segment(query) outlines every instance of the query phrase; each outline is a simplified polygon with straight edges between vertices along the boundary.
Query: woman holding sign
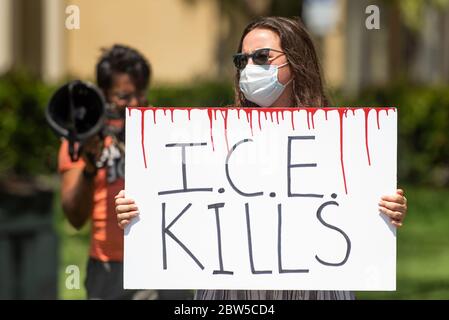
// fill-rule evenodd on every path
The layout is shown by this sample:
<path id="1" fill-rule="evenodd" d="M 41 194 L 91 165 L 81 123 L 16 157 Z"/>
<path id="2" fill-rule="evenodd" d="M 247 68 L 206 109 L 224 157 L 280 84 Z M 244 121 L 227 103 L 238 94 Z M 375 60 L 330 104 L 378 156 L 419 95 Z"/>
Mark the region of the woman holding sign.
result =
<path id="1" fill-rule="evenodd" d="M 328 107 L 328 102 L 324 94 L 323 83 L 317 56 L 312 40 L 300 20 L 281 17 L 265 17 L 250 23 L 243 32 L 237 54 L 233 56 L 236 69 L 235 82 L 235 106 L 240 108 L 251 107 Z M 354 299 L 353 293 L 345 291 L 298 291 L 222 290 L 197 290 L 195 299 L 282 299 L 289 300 L 312 299 Z M 401 226 L 407 211 L 407 203 L 403 190 L 398 189 L 396 194 L 382 197 L 379 203 L 379 210 L 389 217 L 392 224 L 397 227 Z M 138 209 L 133 200 L 125 198 L 123 190 L 116 197 L 116 210 L 119 227 L 124 228 L 138 213 Z"/>

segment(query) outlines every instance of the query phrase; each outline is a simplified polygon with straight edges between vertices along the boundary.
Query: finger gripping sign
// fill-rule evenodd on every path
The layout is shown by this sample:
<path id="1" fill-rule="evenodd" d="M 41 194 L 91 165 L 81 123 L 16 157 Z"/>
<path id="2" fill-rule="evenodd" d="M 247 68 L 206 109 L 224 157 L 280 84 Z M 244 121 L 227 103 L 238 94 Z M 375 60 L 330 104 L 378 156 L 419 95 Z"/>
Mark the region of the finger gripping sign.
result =
<path id="1" fill-rule="evenodd" d="M 141 214 L 125 229 L 124 288 L 190 289 L 395 290 L 396 246 L 396 231 L 385 216 L 379 213 L 378 204 L 382 195 L 394 194 L 396 189 L 397 113 L 396 108 L 339 108 L 128 108 L 126 123 L 126 196 L 135 200 Z"/>

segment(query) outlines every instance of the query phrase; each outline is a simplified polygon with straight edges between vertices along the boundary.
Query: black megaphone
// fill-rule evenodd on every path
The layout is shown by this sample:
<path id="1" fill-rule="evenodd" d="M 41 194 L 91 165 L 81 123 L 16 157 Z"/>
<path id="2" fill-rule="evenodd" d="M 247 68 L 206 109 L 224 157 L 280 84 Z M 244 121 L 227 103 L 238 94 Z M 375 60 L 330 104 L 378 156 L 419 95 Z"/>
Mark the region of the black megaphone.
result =
<path id="1" fill-rule="evenodd" d="M 83 144 L 87 139 L 101 133 L 105 124 L 106 116 L 106 104 L 104 96 L 98 88 L 91 83 L 78 80 L 74 80 L 65 84 L 54 93 L 50 100 L 46 110 L 46 119 L 50 126 L 58 136 L 66 138 L 69 143 L 69 153 L 72 161 L 77 161 L 81 152 Z"/>

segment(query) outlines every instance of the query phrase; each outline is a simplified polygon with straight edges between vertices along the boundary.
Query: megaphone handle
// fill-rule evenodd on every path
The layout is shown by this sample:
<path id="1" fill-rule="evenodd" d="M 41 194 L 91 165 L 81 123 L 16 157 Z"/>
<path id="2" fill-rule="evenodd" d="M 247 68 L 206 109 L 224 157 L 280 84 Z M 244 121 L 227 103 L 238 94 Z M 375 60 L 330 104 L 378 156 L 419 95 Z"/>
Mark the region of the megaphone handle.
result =
<path id="1" fill-rule="evenodd" d="M 75 149 L 75 142 L 73 139 L 69 139 L 69 154 L 72 162 L 75 162 L 79 160 L 79 156 L 81 152 L 82 146 L 80 145 Z"/>
<path id="2" fill-rule="evenodd" d="M 82 144 L 80 141 L 76 146 L 76 141 L 75 136 L 76 138 L 76 132 L 74 132 L 71 130 L 69 130 L 68 139 L 69 154 L 72 162 L 75 162 L 79 160 L 79 155 L 81 154 L 82 148 Z"/>

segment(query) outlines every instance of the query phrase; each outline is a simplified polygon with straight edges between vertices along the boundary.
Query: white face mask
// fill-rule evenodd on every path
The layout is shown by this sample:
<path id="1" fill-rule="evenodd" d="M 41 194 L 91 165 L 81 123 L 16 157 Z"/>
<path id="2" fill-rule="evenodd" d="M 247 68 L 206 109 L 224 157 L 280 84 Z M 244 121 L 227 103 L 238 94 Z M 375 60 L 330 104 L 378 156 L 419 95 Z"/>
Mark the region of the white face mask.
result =
<path id="1" fill-rule="evenodd" d="M 274 65 L 261 65 L 247 64 L 245 68 L 241 71 L 240 76 L 239 86 L 246 99 L 262 107 L 270 107 L 281 95 L 287 85 L 291 82 L 293 78 L 288 81 L 285 85 L 281 84 L 278 79 L 278 69 L 288 64 L 288 62 L 280 66 Z"/>

